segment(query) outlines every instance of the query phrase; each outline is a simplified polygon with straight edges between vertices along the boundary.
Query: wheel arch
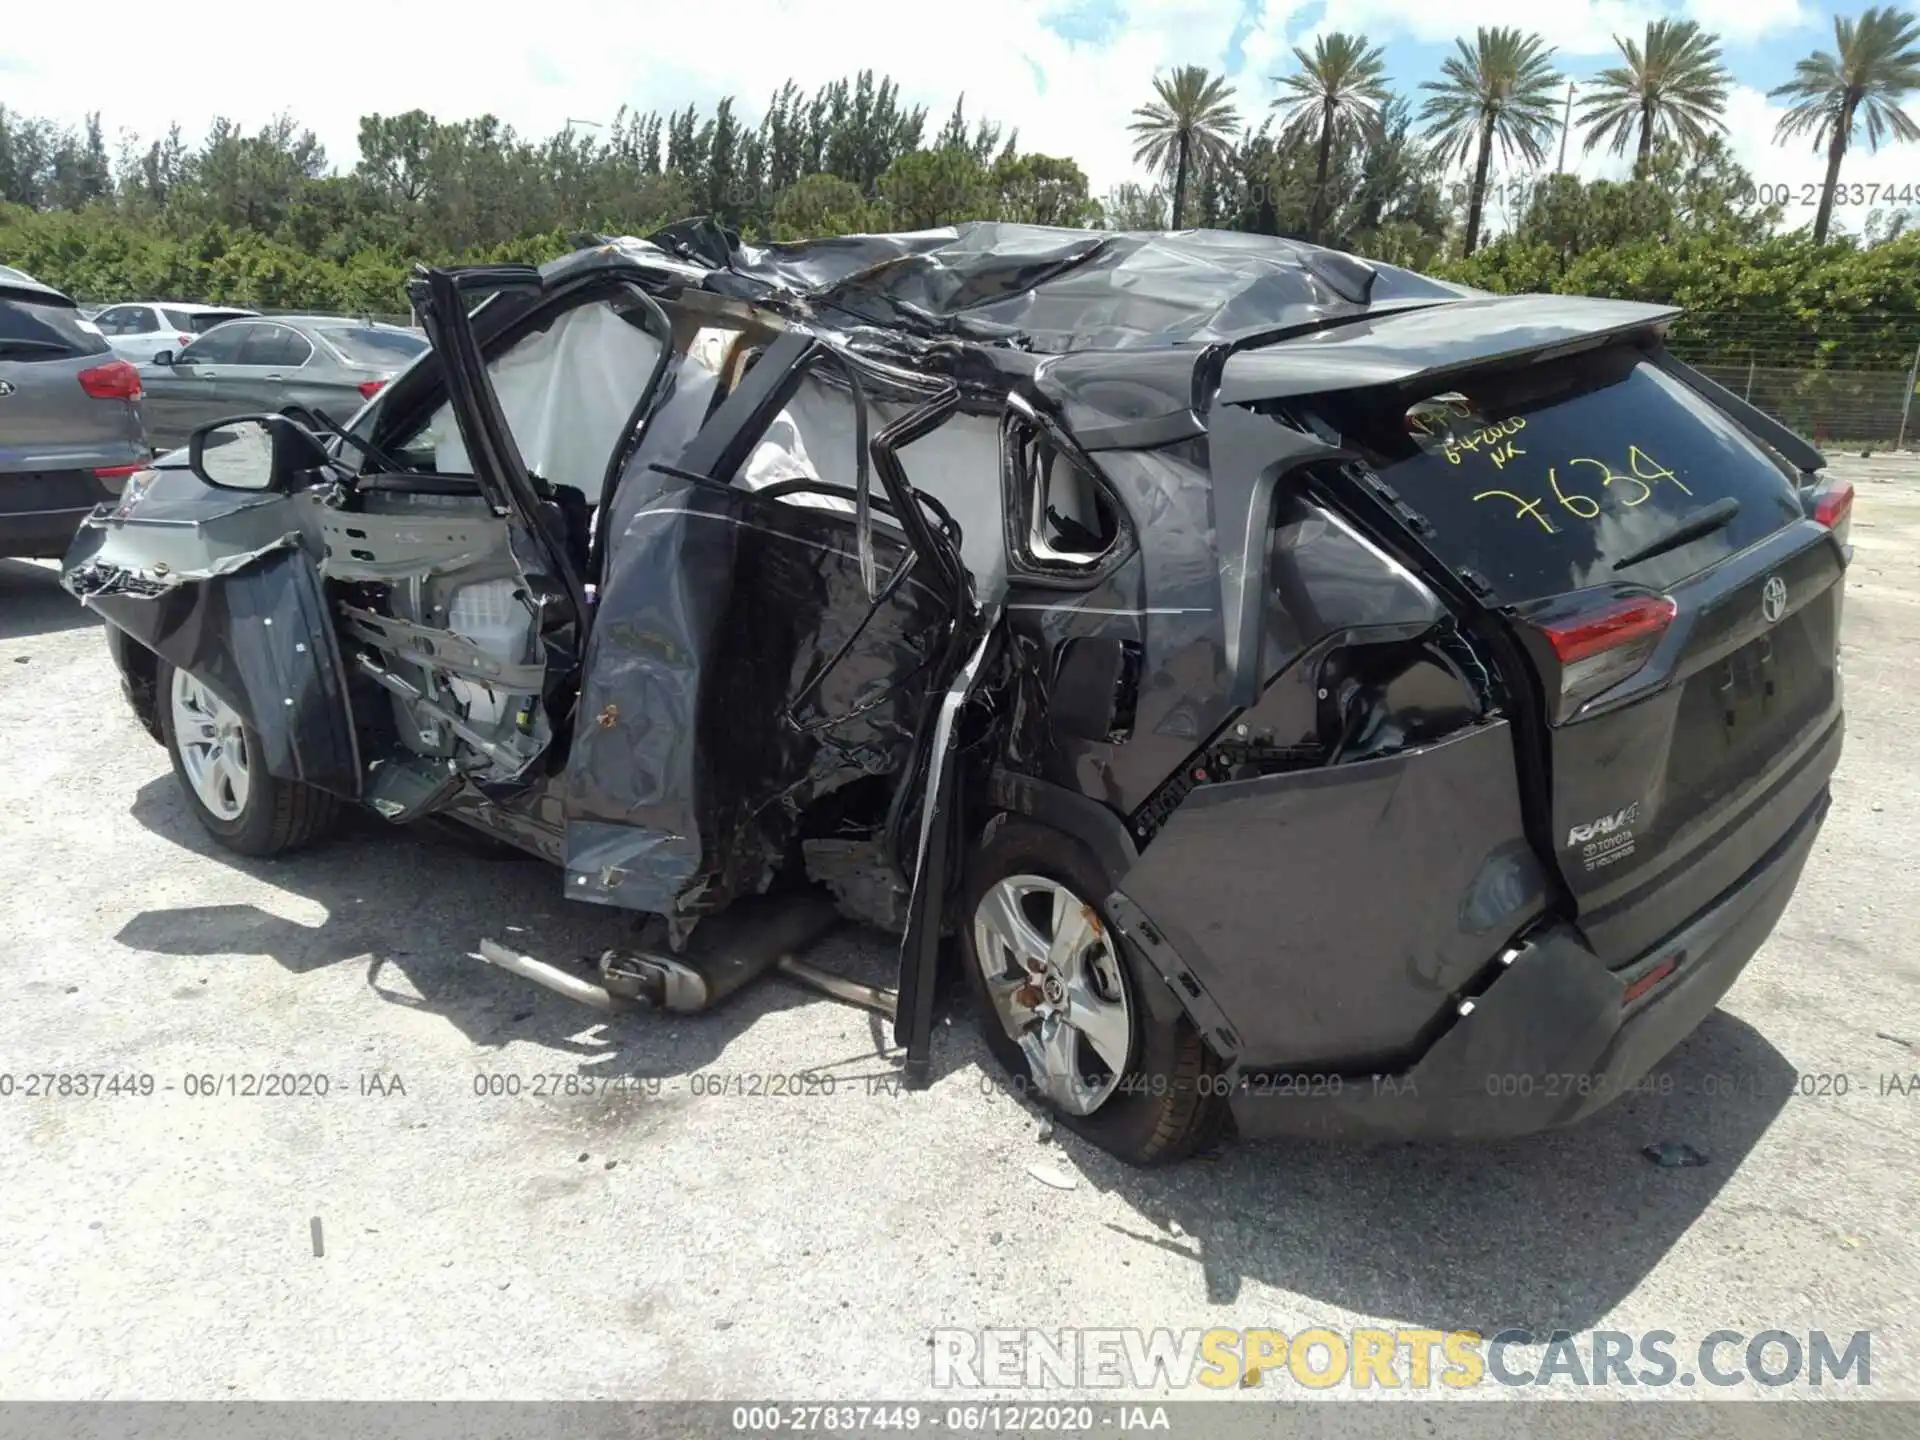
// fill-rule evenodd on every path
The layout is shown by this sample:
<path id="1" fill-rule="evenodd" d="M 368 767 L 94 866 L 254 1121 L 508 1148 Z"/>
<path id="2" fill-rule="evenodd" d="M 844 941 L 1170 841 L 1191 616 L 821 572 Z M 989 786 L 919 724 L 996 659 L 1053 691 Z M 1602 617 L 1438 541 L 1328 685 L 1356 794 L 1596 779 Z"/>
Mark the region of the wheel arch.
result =
<path id="1" fill-rule="evenodd" d="M 111 641 L 131 701 L 143 724 L 158 736 L 158 659 L 190 673 L 239 714 L 259 738 L 268 773 L 352 799 L 360 797 L 361 766 L 341 659 L 315 566 L 302 550 L 289 547 L 270 552 L 245 568 L 205 580 L 182 583 L 158 595 L 94 594 L 87 602 L 121 634 Z"/>
<path id="2" fill-rule="evenodd" d="M 1102 873 L 1105 883 L 1101 895 L 1086 897 L 1097 905 L 1108 924 L 1149 962 L 1149 968 L 1166 983 L 1148 987 L 1141 999 L 1157 1019 L 1183 1014 L 1221 1058 L 1231 1060 L 1232 1050 L 1217 1038 L 1224 1026 L 1214 1006 L 1156 932 L 1148 943 L 1132 919 L 1139 912 L 1126 904 L 1120 885 L 1139 855 L 1120 818 L 1098 802 L 1056 785 L 998 767 L 989 776 L 990 814 L 973 845 L 976 854 L 993 840 L 1007 819 L 1075 841 Z M 971 916 L 961 916 L 961 924 L 971 923 Z"/>
<path id="3" fill-rule="evenodd" d="M 111 624 L 105 627 L 109 652 L 120 675 L 122 691 L 137 720 L 156 743 L 165 744 L 159 720 L 159 699 L 157 691 L 159 656 L 120 627 Z"/>

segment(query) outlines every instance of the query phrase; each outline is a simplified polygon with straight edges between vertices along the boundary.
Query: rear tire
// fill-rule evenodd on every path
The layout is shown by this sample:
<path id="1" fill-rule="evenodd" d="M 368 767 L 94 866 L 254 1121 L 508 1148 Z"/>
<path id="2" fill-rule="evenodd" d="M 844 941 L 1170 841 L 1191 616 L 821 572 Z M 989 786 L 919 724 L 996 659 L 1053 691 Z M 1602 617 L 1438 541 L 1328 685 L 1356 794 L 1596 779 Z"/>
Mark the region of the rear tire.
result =
<path id="1" fill-rule="evenodd" d="M 1060 833 L 1017 817 L 999 817 L 972 861 L 961 928 L 963 964 L 983 1039 L 1018 1088 L 1050 1110 L 1060 1123 L 1130 1164 L 1148 1166 L 1173 1162 L 1218 1139 L 1227 1117 L 1218 1061 L 1185 1015 L 1159 1016 L 1146 1004 L 1150 988 L 1165 984 L 1097 910 L 1108 890 L 1100 864 L 1081 844 Z M 1080 1033 L 1066 1038 L 1062 1025 Z"/>
<path id="2" fill-rule="evenodd" d="M 201 826 L 224 848 L 249 857 L 267 858 L 295 851 L 325 838 L 338 824 L 342 804 L 332 793 L 267 773 L 257 732 L 188 673 L 160 659 L 156 675 L 156 708 L 164 741 L 183 795 Z"/>

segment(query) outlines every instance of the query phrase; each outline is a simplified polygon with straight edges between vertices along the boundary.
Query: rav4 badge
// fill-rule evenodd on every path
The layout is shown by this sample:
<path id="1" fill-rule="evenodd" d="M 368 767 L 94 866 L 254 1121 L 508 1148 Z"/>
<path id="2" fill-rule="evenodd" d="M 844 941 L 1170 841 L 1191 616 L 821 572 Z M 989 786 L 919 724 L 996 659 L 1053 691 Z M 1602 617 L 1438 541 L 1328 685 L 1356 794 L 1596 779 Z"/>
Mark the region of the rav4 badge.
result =
<path id="1" fill-rule="evenodd" d="M 1582 847 L 1582 859 L 1589 870 L 1613 863 L 1631 853 L 1634 848 L 1633 824 L 1638 820 L 1639 803 L 1635 802 L 1616 812 L 1569 828 L 1567 847 Z"/>

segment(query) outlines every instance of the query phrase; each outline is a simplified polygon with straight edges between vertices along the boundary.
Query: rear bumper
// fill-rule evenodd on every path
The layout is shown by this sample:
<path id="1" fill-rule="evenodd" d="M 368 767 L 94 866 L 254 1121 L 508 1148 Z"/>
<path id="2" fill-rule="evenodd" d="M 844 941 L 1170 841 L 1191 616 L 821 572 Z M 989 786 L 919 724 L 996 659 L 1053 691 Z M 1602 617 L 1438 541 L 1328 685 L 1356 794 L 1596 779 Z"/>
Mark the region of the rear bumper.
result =
<path id="1" fill-rule="evenodd" d="M 1395 1075 L 1241 1079 L 1229 1101 L 1238 1132 L 1245 1138 L 1285 1135 L 1378 1139 L 1488 1139 L 1527 1134 L 1578 1122 L 1636 1087 L 1653 1067 L 1711 1012 L 1770 933 L 1790 898 L 1830 803 L 1826 789 L 1770 851 L 1712 905 L 1630 967 L 1609 971 L 1569 925 L 1558 924 L 1533 933 L 1473 1005 L 1409 1068 Z M 1622 1003 L 1630 985 L 1673 960 L 1672 974 L 1629 1004 Z"/>
<path id="2" fill-rule="evenodd" d="M 60 558 L 65 554 L 81 522 L 93 510 L 92 505 L 73 509 L 42 511 L 0 512 L 0 556 L 23 558 Z"/>
<path id="3" fill-rule="evenodd" d="M 35 471 L 24 474 L 0 473 L 0 555 L 25 558 L 59 558 L 64 556 L 82 520 L 101 502 L 113 500 L 119 492 L 110 482 L 104 482 L 90 470 Z"/>

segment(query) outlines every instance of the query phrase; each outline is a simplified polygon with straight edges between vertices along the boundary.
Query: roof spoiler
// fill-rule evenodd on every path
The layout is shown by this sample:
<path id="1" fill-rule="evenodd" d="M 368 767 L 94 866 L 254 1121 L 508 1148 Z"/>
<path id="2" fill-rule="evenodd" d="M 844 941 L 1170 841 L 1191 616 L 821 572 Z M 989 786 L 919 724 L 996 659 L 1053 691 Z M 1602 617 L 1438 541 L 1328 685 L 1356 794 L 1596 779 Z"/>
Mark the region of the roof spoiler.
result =
<path id="1" fill-rule="evenodd" d="M 1381 310 L 1303 334 L 1235 346 L 1221 369 L 1216 398 L 1224 404 L 1279 400 L 1334 391 L 1431 382 L 1491 365 L 1534 363 L 1638 336 L 1657 337 L 1683 312 L 1674 307 L 1556 295 L 1522 295 L 1417 304 L 1389 311 Z"/>

